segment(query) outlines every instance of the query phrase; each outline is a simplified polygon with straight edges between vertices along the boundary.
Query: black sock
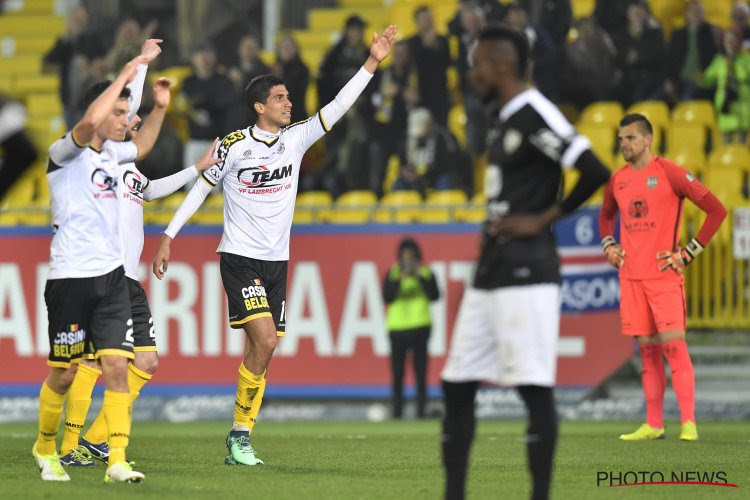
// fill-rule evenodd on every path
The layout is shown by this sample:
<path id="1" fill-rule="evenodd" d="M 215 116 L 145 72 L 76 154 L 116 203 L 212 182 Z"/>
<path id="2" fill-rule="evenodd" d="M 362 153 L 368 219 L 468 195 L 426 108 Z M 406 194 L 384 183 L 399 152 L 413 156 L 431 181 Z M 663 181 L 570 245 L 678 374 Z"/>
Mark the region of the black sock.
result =
<path id="1" fill-rule="evenodd" d="M 446 474 L 445 500 L 463 500 L 465 493 L 465 486 L 469 453 L 474 434 L 476 421 L 474 411 L 476 394 L 479 382 L 454 383 L 443 381 L 442 386 L 445 402 L 445 417 L 443 423 L 442 445 L 443 461 Z"/>
<path id="2" fill-rule="evenodd" d="M 517 388 L 524 402 L 528 412 L 527 446 L 528 466 L 532 476 L 533 486 L 531 499 L 536 500 L 546 500 L 549 495 L 554 453 L 556 444 L 558 423 L 553 391 L 550 387 L 528 385 Z"/>

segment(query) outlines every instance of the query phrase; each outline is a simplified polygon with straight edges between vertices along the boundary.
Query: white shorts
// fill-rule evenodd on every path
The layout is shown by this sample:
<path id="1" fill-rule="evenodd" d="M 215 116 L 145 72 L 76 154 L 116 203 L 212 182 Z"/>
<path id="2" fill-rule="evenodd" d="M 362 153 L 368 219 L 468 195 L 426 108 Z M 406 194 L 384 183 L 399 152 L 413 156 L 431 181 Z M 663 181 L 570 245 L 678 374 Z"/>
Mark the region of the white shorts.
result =
<path id="1" fill-rule="evenodd" d="M 487 381 L 510 386 L 525 385 L 554 386 L 556 373 L 557 343 L 559 334 L 560 306 L 559 301 L 560 289 L 558 284 L 539 284 L 499 288 L 491 290 L 467 288 L 460 304 L 449 352 L 441 378 L 448 382 Z"/>

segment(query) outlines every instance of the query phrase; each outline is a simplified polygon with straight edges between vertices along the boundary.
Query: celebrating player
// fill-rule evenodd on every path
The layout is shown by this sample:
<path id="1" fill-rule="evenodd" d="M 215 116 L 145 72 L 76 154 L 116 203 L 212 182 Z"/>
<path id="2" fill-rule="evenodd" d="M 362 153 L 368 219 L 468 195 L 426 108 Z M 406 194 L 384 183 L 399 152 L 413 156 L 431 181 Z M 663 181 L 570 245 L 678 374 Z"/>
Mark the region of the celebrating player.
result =
<path id="1" fill-rule="evenodd" d="M 686 317 L 683 275 L 684 267 L 700 254 L 726 216 L 726 209 L 712 193 L 686 170 L 670 161 L 652 154 L 650 148 L 653 137 L 652 126 L 644 115 L 630 114 L 621 119 L 618 137 L 621 151 L 628 164 L 614 174 L 605 191 L 599 222 L 602 247 L 610 263 L 619 269 L 620 291 L 620 310 L 622 334 L 637 337 L 642 361 L 642 380 L 647 410 L 647 420 L 633 433 L 620 435 L 620 439 L 628 441 L 664 439 L 663 418 L 663 400 L 666 384 L 663 356 L 668 359 L 671 370 L 673 387 L 679 403 L 681 415 L 680 440 L 693 441 L 699 439 L 694 416 L 694 373 L 686 342 Z M 683 203 L 686 197 L 708 214 L 698 234 L 684 246 L 679 245 Z M 614 221 L 619 210 L 620 216 L 620 244 L 614 239 Z"/>
<path id="2" fill-rule="evenodd" d="M 143 202 L 161 198 L 169 195 L 187 183 L 196 179 L 200 172 L 217 163 L 219 159 L 212 159 L 217 141 L 195 165 L 164 178 L 151 180 L 142 174 L 133 162 L 121 165 L 117 185 L 117 195 L 119 202 L 119 233 L 125 273 L 130 299 L 133 323 L 134 361 L 128 364 L 128 385 L 132 402 L 137 398 L 142 388 L 151 378 L 158 368 L 158 361 L 152 317 L 146 295 L 138 280 L 138 266 L 144 242 L 143 223 Z M 100 411 L 84 438 L 79 438 L 91 401 L 91 394 L 101 371 L 93 361 L 82 360 L 70 389 L 66 405 L 64 433 L 61 447 L 62 465 L 79 466 L 93 465 L 92 456 L 104 461 L 108 461 L 107 425 L 104 412 Z M 126 141 L 135 139 L 141 121 L 137 114 L 148 67 L 141 63 L 135 79 L 127 86 L 131 92 L 129 133 L 125 137 Z M 160 113 L 168 107 L 170 99 L 168 80 L 158 79 L 154 91 L 156 112 Z M 143 45 L 141 54 L 153 60 L 160 51 L 158 44 L 161 40 L 147 40 Z"/>
<path id="3" fill-rule="evenodd" d="M 505 26 L 486 28 L 480 35 L 471 56 L 473 65 L 471 76 L 478 90 L 486 101 L 498 99 L 501 108 L 490 131 L 489 160 L 485 189 L 488 202 L 486 222 L 483 227 L 481 250 L 473 285 L 466 289 L 460 305 L 449 353 L 442 375 L 446 412 L 443 429 L 443 461 L 447 475 L 446 499 L 464 499 L 468 456 L 475 429 L 474 402 L 479 383 L 484 380 L 517 387 L 528 411 L 527 447 L 529 466 L 533 481 L 533 498 L 542 499 L 548 496 L 557 431 L 557 419 L 553 395 L 559 328 L 559 261 L 551 223 L 576 209 L 609 177 L 609 172 L 591 152 L 589 141 L 578 134 L 557 108 L 538 91 L 526 85 L 529 46 L 525 35 Z M 558 196 L 563 167 L 575 165 L 582 175 L 567 199 L 560 201 Z"/>
<path id="4" fill-rule="evenodd" d="M 243 329 L 247 339 L 244 359 L 240 366 L 233 424 L 226 441 L 228 452 L 225 464 L 257 465 L 264 462 L 256 456 L 250 441 L 250 433 L 259 410 L 266 383 L 266 370 L 279 337 L 285 332 L 285 298 L 290 233 L 301 160 L 306 150 L 335 124 L 354 103 L 371 79 L 379 64 L 388 54 L 396 35 L 396 26 L 389 26 L 382 35 L 374 34 L 369 56 L 361 68 L 330 103 L 323 107 L 315 116 L 291 125 L 291 101 L 283 80 L 275 75 L 262 75 L 252 80 L 245 91 L 247 103 L 257 115 L 256 125 L 229 134 L 221 141 L 218 154 L 221 162 L 204 172 L 176 213 L 164 234 L 153 264 L 153 272 L 161 280 L 168 268 L 171 241 L 217 184 L 223 182 L 224 206 L 224 232 L 217 251 L 220 255 L 220 270 L 229 305 L 229 322 L 232 327 Z"/>

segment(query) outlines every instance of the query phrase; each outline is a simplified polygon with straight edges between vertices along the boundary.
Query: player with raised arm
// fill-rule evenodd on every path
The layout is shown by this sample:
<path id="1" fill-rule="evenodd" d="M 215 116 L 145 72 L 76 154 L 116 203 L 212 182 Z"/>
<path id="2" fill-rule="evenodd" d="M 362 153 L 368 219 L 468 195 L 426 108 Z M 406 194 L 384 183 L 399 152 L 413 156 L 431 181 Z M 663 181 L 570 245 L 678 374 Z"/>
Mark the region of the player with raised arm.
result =
<path id="1" fill-rule="evenodd" d="M 33 450 L 43 480 L 68 481 L 69 477 L 60 463 L 55 440 L 66 395 L 75 375 L 77 364 L 89 346 L 100 364 L 106 384 L 103 406 L 111 449 L 105 478 L 106 482 L 138 482 L 144 480 L 144 474 L 133 470 L 124 458 L 130 435 L 131 407 L 127 376 L 129 360 L 134 359 L 131 311 L 118 231 L 119 207 L 117 197 L 117 179 L 121 164 L 144 158 L 153 147 L 166 110 L 156 107 L 145 123 L 140 135 L 132 142 L 122 142 L 128 127 L 129 91 L 125 86 L 136 77 L 137 65 L 148 63 L 148 56 L 141 55 L 128 63 L 113 83 L 95 84 L 85 95 L 86 113 L 73 129 L 50 147 L 47 178 L 50 185 L 52 221 L 55 233 L 51 243 L 49 272 L 45 290 L 45 300 L 48 311 L 50 352 L 48 362 L 50 372 L 41 389 L 39 403 L 39 431 Z"/>
<path id="2" fill-rule="evenodd" d="M 146 295 L 138 280 L 138 266 L 144 242 L 143 223 L 143 202 L 161 198 L 169 195 L 187 183 L 196 179 L 199 173 L 220 161 L 212 158 L 216 142 L 196 164 L 165 178 L 150 180 L 139 171 L 134 162 L 125 163 L 120 166 L 117 185 L 117 195 L 119 202 L 119 222 L 118 229 L 130 299 L 133 323 L 134 359 L 128 366 L 128 386 L 133 403 L 159 366 L 152 319 Z M 84 438 L 79 438 L 91 401 L 91 394 L 101 371 L 95 362 L 84 356 L 69 391 L 66 404 L 64 432 L 61 447 L 61 463 L 71 466 L 93 466 L 92 456 L 106 462 L 109 456 L 109 447 L 107 443 L 107 426 L 104 412 L 100 411 Z M 126 86 L 130 91 L 129 131 L 124 141 L 130 141 L 136 138 L 141 120 L 137 114 L 140 104 L 148 68 L 147 64 L 140 64 L 135 79 Z M 165 110 L 169 106 L 170 97 L 167 82 L 159 80 L 154 90 L 155 106 Z M 149 62 L 156 58 L 160 52 L 159 40 L 146 40 L 140 54 L 147 57 Z"/>
<path id="3" fill-rule="evenodd" d="M 557 108 L 537 90 L 527 86 L 529 46 L 524 34 L 506 26 L 484 28 L 471 54 L 472 80 L 485 101 L 498 101 L 500 108 L 488 133 L 489 163 L 486 176 L 487 219 L 482 229 L 482 243 L 473 284 L 465 290 L 458 313 L 449 352 L 441 377 L 446 408 L 442 439 L 443 462 L 446 474 L 445 499 L 464 499 L 469 452 L 475 431 L 475 399 L 480 380 L 516 387 L 528 411 L 527 448 L 528 466 L 532 479 L 532 499 L 548 498 L 557 433 L 557 419 L 553 391 L 555 383 L 560 309 L 560 269 L 552 223 L 580 206 L 609 176 L 609 172 L 591 151 L 589 141 L 578 134 Z M 562 170 L 574 164 L 581 174 L 577 184 L 565 199 L 560 200 Z"/>
<path id="4" fill-rule="evenodd" d="M 632 441 L 664 439 L 663 401 L 666 385 L 664 355 L 668 360 L 672 375 L 672 384 L 679 403 L 681 418 L 680 440 L 695 441 L 698 437 L 694 414 L 695 383 L 693 366 L 686 345 L 686 317 L 683 269 L 700 254 L 720 225 L 727 213 L 721 202 L 699 181 L 683 168 L 650 152 L 654 132 L 648 118 L 639 114 L 630 114 L 621 119 L 618 137 L 623 157 L 628 163 L 614 174 L 605 191 L 599 221 L 602 247 L 609 262 L 619 270 L 620 292 L 620 315 L 623 335 L 636 336 L 642 361 L 642 380 L 647 412 L 646 422 L 634 432 L 618 436 L 621 440 Z M 708 215 L 697 235 L 683 247 L 679 243 L 684 201 L 687 197 Z M 614 239 L 614 223 L 618 211 L 620 215 L 620 244 Z"/>
<path id="5" fill-rule="evenodd" d="M 224 208 L 224 232 L 217 251 L 220 255 L 220 270 L 229 305 L 229 322 L 232 327 L 244 330 L 247 339 L 245 353 L 239 371 L 233 424 L 226 441 L 228 452 L 225 464 L 255 465 L 264 463 L 256 455 L 250 441 L 250 433 L 259 410 L 266 382 L 266 371 L 279 337 L 285 332 L 285 301 L 289 240 L 301 162 L 304 153 L 345 114 L 368 84 L 379 64 L 388 54 L 396 36 L 396 26 L 390 26 L 380 35 L 374 34 L 369 56 L 362 67 L 331 101 L 312 117 L 291 125 L 291 101 L 283 80 L 274 75 L 262 75 L 252 80 L 245 91 L 247 103 L 258 116 L 255 125 L 227 134 L 218 149 L 221 162 L 203 173 L 169 224 L 153 262 L 153 272 L 160 279 L 164 277 L 170 258 L 170 245 L 175 236 L 217 184 L 223 182 Z"/>

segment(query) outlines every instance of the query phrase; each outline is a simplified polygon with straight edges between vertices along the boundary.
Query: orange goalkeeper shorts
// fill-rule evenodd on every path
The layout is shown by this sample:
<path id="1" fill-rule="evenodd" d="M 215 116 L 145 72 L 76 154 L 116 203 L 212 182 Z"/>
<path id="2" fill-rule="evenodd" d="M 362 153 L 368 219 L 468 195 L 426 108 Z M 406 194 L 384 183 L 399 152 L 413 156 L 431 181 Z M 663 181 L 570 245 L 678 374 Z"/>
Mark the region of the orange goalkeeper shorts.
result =
<path id="1" fill-rule="evenodd" d="M 638 280 L 620 279 L 620 311 L 622 334 L 631 336 L 648 335 L 665 331 L 686 329 L 686 306 L 684 289 L 682 281 L 654 279 L 650 280 Z"/>

